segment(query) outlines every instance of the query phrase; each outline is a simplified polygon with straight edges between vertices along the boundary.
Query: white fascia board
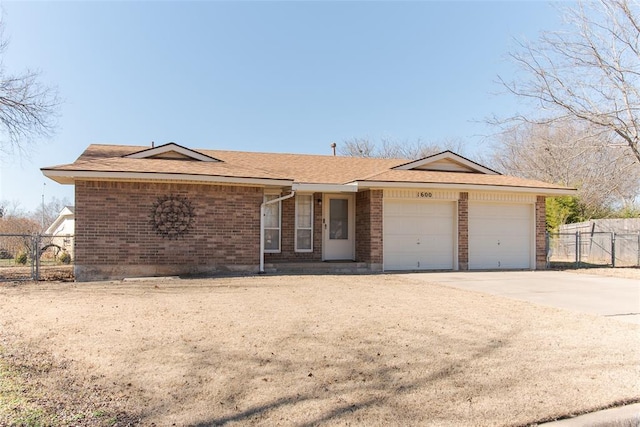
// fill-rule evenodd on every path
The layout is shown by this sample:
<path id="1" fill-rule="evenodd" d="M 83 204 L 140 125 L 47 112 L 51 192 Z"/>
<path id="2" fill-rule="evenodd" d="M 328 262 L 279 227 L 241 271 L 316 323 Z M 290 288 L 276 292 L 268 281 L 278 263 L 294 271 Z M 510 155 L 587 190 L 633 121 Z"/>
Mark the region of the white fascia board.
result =
<path id="1" fill-rule="evenodd" d="M 497 191 L 512 192 L 533 193 L 541 195 L 557 196 L 564 195 L 575 195 L 577 191 L 574 189 L 540 188 L 534 187 L 502 186 L 498 185 L 465 184 L 429 183 L 406 183 L 392 182 L 370 181 L 356 183 L 361 188 L 375 188 L 379 189 L 390 188 L 398 188 L 396 189 L 406 188 L 410 189 L 417 188 L 443 189 L 454 190 L 479 191 Z"/>
<path id="2" fill-rule="evenodd" d="M 299 183 L 294 183 L 292 186 L 292 190 L 299 192 L 308 192 L 331 193 L 342 193 L 344 192 L 353 193 L 358 191 L 358 186 L 350 184 L 345 185 L 343 184 L 321 184 Z"/>
<path id="3" fill-rule="evenodd" d="M 59 217 L 46 229 L 44 234 L 53 234 L 55 231 L 63 221 L 63 217 Z"/>
<path id="4" fill-rule="evenodd" d="M 97 180 L 120 180 L 151 181 L 181 181 L 198 182 L 216 184 L 234 184 L 245 185 L 268 186 L 278 185 L 281 186 L 292 186 L 293 180 L 260 178 L 252 178 L 200 175 L 162 173 L 122 172 L 77 171 L 42 170 L 44 175 L 59 183 L 68 183 L 72 184 L 76 179 Z"/>

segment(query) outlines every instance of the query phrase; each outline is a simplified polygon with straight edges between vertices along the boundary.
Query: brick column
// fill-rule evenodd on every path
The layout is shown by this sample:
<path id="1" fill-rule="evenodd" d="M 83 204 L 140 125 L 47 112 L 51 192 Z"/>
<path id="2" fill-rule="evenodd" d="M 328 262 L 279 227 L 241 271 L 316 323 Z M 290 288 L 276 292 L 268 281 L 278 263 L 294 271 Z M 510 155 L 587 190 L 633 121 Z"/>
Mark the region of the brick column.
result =
<path id="1" fill-rule="evenodd" d="M 378 264 L 381 268 L 383 261 L 383 190 L 371 190 L 371 204 L 370 209 L 371 215 L 370 219 L 371 223 L 371 229 L 370 233 L 371 243 L 371 261 L 370 259 L 371 264 Z"/>
<path id="2" fill-rule="evenodd" d="M 536 269 L 546 269 L 546 196 L 537 196 L 535 208 L 535 223 L 536 261 Z"/>
<path id="3" fill-rule="evenodd" d="M 459 270 L 465 271 L 469 269 L 469 258 L 468 235 L 468 192 L 461 192 L 459 196 L 458 205 L 458 266 Z"/>
<path id="4" fill-rule="evenodd" d="M 373 270 L 381 269 L 382 261 L 383 236 L 382 223 L 382 200 L 383 194 L 382 190 L 369 190 L 357 193 L 356 200 L 356 260 L 360 262 L 367 262 Z"/>

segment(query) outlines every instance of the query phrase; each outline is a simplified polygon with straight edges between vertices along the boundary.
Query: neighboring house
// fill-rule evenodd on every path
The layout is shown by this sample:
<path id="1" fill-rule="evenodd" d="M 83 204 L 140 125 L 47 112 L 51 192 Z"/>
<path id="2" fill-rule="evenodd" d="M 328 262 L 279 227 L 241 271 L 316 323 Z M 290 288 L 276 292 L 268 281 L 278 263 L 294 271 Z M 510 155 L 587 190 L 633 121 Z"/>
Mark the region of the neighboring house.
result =
<path id="1" fill-rule="evenodd" d="M 59 247 L 68 252 L 72 259 L 74 256 L 74 235 L 75 221 L 74 206 L 65 206 L 51 225 L 45 231 L 44 235 L 55 236 L 51 239 L 51 243 Z"/>
<path id="2" fill-rule="evenodd" d="M 545 196 L 575 194 L 573 189 L 538 181 L 505 176 L 449 151 L 415 161 L 369 158 L 188 149 L 172 142 L 159 147 L 92 145 L 72 164 L 41 168 L 44 175 L 62 184 L 75 184 L 76 243 L 75 272 L 77 281 L 138 276 L 180 274 L 209 274 L 222 271 L 264 272 L 265 266 L 277 271 L 281 263 L 311 263 L 323 261 L 354 261 L 366 271 L 417 270 L 537 269 L 545 267 Z"/>

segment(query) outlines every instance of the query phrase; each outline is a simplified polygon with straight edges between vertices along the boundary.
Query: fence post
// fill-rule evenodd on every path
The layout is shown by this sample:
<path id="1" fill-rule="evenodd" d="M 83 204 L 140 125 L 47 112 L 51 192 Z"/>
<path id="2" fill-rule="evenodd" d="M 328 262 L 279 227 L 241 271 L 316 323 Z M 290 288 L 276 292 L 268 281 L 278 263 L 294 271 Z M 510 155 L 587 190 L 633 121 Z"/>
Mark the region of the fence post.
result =
<path id="1" fill-rule="evenodd" d="M 35 246 L 35 241 L 33 235 L 29 235 L 30 245 L 29 249 L 30 253 L 29 252 L 30 268 L 30 278 L 31 280 L 35 280 L 36 275 L 35 266 L 36 259 L 34 250 Z"/>
<path id="2" fill-rule="evenodd" d="M 545 243 L 546 249 L 545 247 L 546 259 L 546 263 L 545 268 L 548 269 L 550 268 L 550 233 L 546 230 L 545 237 Z"/>
<path id="3" fill-rule="evenodd" d="M 581 258 L 580 251 L 580 232 L 576 230 L 575 249 L 575 267 L 579 269 L 580 259 Z"/>
<path id="4" fill-rule="evenodd" d="M 37 282 L 40 278 L 40 246 L 41 242 L 39 233 L 34 236 L 33 247 L 34 247 L 35 259 L 35 279 Z"/>
<path id="5" fill-rule="evenodd" d="M 616 233 L 612 232 L 611 235 L 611 259 L 612 267 L 615 268 L 616 266 L 616 262 L 615 257 L 616 259 L 615 252 Z"/>

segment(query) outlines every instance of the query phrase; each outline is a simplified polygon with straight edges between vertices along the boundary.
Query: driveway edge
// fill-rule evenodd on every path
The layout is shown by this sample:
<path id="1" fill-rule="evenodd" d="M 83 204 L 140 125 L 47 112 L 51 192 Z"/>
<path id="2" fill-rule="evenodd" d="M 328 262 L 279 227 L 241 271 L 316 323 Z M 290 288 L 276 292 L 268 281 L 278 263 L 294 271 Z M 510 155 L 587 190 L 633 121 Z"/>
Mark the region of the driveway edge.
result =
<path id="1" fill-rule="evenodd" d="M 567 419 L 541 424 L 540 425 L 551 427 L 635 427 L 640 426 L 640 402 L 635 404 L 627 405 L 595 412 Z"/>

